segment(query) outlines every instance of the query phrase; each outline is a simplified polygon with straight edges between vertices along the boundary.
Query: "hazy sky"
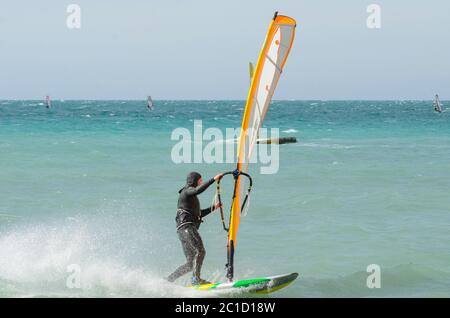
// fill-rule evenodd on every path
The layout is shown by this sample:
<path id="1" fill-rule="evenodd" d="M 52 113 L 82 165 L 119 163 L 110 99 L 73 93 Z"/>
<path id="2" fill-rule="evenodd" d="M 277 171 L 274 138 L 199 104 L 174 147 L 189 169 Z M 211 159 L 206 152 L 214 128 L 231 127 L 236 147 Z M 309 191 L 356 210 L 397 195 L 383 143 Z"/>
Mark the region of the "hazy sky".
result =
<path id="1" fill-rule="evenodd" d="M 155 99 L 245 99 L 249 85 L 247 63 L 256 60 L 274 11 L 294 17 L 298 24 L 295 42 L 274 98 L 279 99 L 431 99 L 437 91 L 443 99 L 450 99 L 450 2 L 446 0 L 394 0 L 376 1 L 354 0 L 200 0 L 136 0 L 132 1 L 98 0 L 70 0 L 10 1 L 0 0 L 0 99 L 41 99 L 48 93 L 55 99 L 141 99 L 150 94 Z M 373 3 L 382 5 L 381 29 L 367 29 L 367 6 Z M 81 6 L 81 29 L 68 29 L 66 25 L 67 7 L 71 2 Z"/>

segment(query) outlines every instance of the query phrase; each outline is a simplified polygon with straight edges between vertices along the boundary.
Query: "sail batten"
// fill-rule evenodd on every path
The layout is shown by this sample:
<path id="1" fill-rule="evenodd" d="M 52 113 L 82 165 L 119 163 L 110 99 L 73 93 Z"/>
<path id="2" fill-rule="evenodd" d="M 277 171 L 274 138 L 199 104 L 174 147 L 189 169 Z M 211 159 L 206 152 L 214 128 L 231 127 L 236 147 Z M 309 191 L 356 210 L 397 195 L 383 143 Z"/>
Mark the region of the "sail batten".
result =
<path id="1" fill-rule="evenodd" d="M 237 154 L 237 171 L 247 172 L 253 150 L 257 142 L 259 130 L 262 125 L 284 65 L 289 54 L 294 39 L 296 24 L 295 20 L 289 17 L 279 15 L 276 13 L 269 27 L 262 50 L 260 52 L 255 69 L 251 63 L 249 63 L 249 68 L 251 76 L 251 85 L 248 94 L 242 122 Z M 231 281 L 233 277 L 233 261 L 238 229 L 240 221 L 241 209 L 240 201 L 243 194 L 242 192 L 245 188 L 241 176 L 237 176 L 235 190 L 236 195 L 233 201 L 231 212 L 228 236 L 227 254 L 228 256 L 228 269 L 227 276 Z"/>

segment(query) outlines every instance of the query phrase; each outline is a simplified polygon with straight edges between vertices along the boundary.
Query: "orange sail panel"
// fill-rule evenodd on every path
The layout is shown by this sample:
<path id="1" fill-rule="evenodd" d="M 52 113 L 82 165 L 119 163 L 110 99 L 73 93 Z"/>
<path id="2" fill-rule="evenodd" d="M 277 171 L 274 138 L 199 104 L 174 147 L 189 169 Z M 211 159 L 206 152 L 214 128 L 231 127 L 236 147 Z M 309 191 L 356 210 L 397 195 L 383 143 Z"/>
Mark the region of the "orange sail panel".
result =
<path id="1" fill-rule="evenodd" d="M 238 160 L 237 169 L 244 172 L 247 172 L 250 159 L 257 140 L 259 130 L 263 122 L 282 71 L 290 51 L 294 38 L 296 25 L 296 21 L 289 17 L 276 14 L 269 27 L 263 47 L 260 53 L 252 79 L 244 112 L 238 147 Z M 228 238 L 228 255 L 229 267 L 232 263 L 233 255 L 236 244 L 236 239 L 238 228 L 240 221 L 241 208 L 240 203 L 241 192 L 244 188 L 242 177 L 238 177 L 236 187 L 236 196 L 233 202 L 231 213 Z"/>

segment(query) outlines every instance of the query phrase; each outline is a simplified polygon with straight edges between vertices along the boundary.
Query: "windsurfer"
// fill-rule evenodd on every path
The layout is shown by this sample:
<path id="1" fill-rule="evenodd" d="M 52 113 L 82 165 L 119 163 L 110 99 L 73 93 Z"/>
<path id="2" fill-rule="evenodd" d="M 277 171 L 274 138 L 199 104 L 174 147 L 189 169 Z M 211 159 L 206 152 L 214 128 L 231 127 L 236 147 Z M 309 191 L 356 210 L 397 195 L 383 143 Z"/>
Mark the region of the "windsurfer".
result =
<path id="1" fill-rule="evenodd" d="M 186 257 L 186 263 L 177 268 L 172 274 L 168 276 L 167 280 L 172 282 L 188 272 L 193 271 L 192 281 L 192 285 L 204 284 L 209 282 L 200 278 L 200 274 L 203 261 L 206 254 L 202 239 L 198 231 L 203 218 L 216 209 L 220 207 L 220 203 L 202 210 L 197 196 L 205 191 L 209 186 L 222 177 L 221 173 L 204 183 L 200 174 L 196 172 L 190 172 L 187 177 L 186 184 L 183 188 L 179 190 L 179 195 L 177 212 L 176 217 L 177 233 L 182 245 L 183 251 Z"/>
<path id="2" fill-rule="evenodd" d="M 438 94 L 436 94 L 435 97 L 434 110 L 437 112 L 442 112 L 441 106 L 440 103 Z"/>

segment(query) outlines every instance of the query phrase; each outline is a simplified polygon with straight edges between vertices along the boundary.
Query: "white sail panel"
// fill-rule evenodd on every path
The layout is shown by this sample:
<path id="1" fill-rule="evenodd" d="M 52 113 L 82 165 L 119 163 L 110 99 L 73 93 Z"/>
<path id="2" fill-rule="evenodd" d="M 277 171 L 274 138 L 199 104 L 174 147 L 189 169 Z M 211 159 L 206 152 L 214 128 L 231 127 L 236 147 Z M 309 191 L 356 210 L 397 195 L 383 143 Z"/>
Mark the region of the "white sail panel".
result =
<path id="1" fill-rule="evenodd" d="M 295 24 L 281 24 L 274 23 L 274 31 L 268 43 L 266 52 L 261 56 L 257 66 L 260 70 L 256 70 L 254 78 L 254 88 L 250 90 L 249 102 L 251 99 L 251 103 L 245 107 L 249 108 L 248 121 L 243 127 L 246 125 L 247 133 L 244 137 L 247 140 L 241 141 L 238 161 L 242 164 L 241 171 L 248 171 L 248 165 L 258 138 L 259 130 L 262 125 L 284 65 L 287 55 L 292 44 L 295 28 Z"/>

